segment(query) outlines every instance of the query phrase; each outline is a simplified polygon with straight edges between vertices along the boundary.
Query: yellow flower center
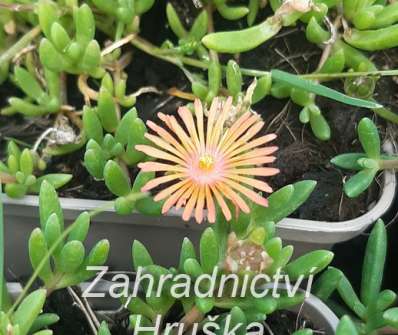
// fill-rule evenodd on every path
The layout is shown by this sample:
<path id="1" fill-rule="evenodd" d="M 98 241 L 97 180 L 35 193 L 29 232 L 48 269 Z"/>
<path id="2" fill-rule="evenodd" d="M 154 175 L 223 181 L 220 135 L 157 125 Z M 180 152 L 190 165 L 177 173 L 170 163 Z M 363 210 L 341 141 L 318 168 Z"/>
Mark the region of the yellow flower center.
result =
<path id="1" fill-rule="evenodd" d="M 202 156 L 201 157 L 199 160 L 199 168 L 203 171 L 211 171 L 214 167 L 214 158 L 211 156 L 207 154 L 206 154 Z"/>

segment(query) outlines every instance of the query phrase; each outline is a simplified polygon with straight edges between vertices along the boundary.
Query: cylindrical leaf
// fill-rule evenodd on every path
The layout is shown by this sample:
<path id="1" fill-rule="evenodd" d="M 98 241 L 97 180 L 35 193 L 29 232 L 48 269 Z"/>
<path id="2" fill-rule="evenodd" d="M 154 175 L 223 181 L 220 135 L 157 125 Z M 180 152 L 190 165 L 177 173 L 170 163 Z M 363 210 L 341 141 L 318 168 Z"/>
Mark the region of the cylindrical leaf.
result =
<path id="1" fill-rule="evenodd" d="M 76 271 L 82 264 L 85 256 L 85 249 L 83 245 L 80 241 L 68 241 L 62 249 L 59 258 L 59 271 L 67 273 L 72 273 Z"/>
<path id="2" fill-rule="evenodd" d="M 119 164 L 112 160 L 111 160 L 106 163 L 104 170 L 105 183 L 111 192 L 118 196 L 124 196 L 128 195 L 131 191 L 131 186 L 129 177 L 127 174 Z"/>

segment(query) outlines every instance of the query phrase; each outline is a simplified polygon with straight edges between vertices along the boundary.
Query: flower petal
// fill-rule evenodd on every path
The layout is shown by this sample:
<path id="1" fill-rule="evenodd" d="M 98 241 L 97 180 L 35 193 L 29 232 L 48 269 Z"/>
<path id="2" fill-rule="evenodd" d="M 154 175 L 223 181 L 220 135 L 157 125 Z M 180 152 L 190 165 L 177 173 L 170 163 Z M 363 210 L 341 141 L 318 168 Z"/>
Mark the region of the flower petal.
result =
<path id="1" fill-rule="evenodd" d="M 281 171 L 280 170 L 276 168 L 263 167 L 261 168 L 256 168 L 236 169 L 232 169 L 227 171 L 227 173 L 231 173 L 241 175 L 260 176 L 272 176 L 277 174 Z"/>
<path id="2" fill-rule="evenodd" d="M 268 200 L 252 190 L 241 185 L 240 184 L 233 181 L 232 180 L 224 179 L 224 182 L 232 188 L 244 195 L 251 200 L 256 203 L 260 205 L 265 207 L 268 206 Z"/>
<path id="3" fill-rule="evenodd" d="M 215 185 L 211 185 L 209 186 L 214 195 L 227 221 L 230 221 L 232 218 L 232 216 L 229 208 L 225 201 L 218 190 Z"/>
<path id="4" fill-rule="evenodd" d="M 273 140 L 278 136 L 274 134 L 269 134 L 255 139 L 237 148 L 232 152 L 227 155 L 229 157 L 233 157 L 237 155 L 242 152 L 246 152 L 247 151 L 265 144 Z"/>
<path id="5" fill-rule="evenodd" d="M 265 123 L 262 121 L 258 121 L 260 122 L 257 122 L 248 129 L 243 136 L 238 139 L 227 148 L 223 148 L 224 154 L 227 155 L 237 148 L 238 148 L 242 146 L 252 139 L 263 127 Z"/>
<path id="6" fill-rule="evenodd" d="M 194 208 L 197 201 L 198 194 L 199 192 L 199 188 L 195 188 L 194 192 L 189 199 L 186 206 L 185 207 L 182 217 L 184 221 L 189 221 L 190 218 Z"/>
<path id="7" fill-rule="evenodd" d="M 191 197 L 192 194 L 197 187 L 197 185 L 193 183 L 192 182 L 191 187 L 187 188 L 183 194 L 179 199 L 176 205 L 176 209 L 179 209 L 185 206 L 186 204 L 186 200 Z"/>
<path id="8" fill-rule="evenodd" d="M 189 179 L 185 179 L 161 191 L 154 197 L 154 201 L 160 201 L 166 198 L 172 194 L 180 188 L 191 182 Z"/>
<path id="9" fill-rule="evenodd" d="M 199 139 L 196 129 L 196 126 L 191 112 L 188 108 L 184 106 L 179 108 L 178 111 L 179 116 L 180 116 L 184 123 L 187 129 L 190 136 L 195 144 L 196 149 L 198 152 L 201 148 L 201 145 Z"/>
<path id="10" fill-rule="evenodd" d="M 239 118 L 225 134 L 218 147 L 221 151 L 222 148 L 224 151 L 228 149 L 247 129 L 259 120 L 259 115 L 248 112 Z"/>
<path id="11" fill-rule="evenodd" d="M 247 177 L 242 176 L 234 174 L 228 174 L 226 177 L 240 182 L 246 184 L 259 190 L 264 192 L 271 193 L 273 192 L 273 189 L 267 183 L 253 178 Z"/>
<path id="12" fill-rule="evenodd" d="M 135 148 L 137 150 L 144 153 L 149 156 L 156 158 L 165 160 L 180 164 L 181 165 L 186 167 L 187 163 L 179 158 L 173 155 L 169 154 L 164 151 L 158 149 L 151 146 L 145 145 L 136 145 Z"/>
<path id="13" fill-rule="evenodd" d="M 167 142 L 168 142 L 172 145 L 181 153 L 187 156 L 187 152 L 183 147 L 168 131 L 152 122 L 153 121 L 147 121 L 147 123 L 148 127 L 154 131 L 162 138 Z"/>
<path id="14" fill-rule="evenodd" d="M 210 150 L 210 149 L 209 145 L 212 137 L 214 124 L 216 118 L 217 110 L 218 112 L 220 101 L 219 103 L 219 98 L 214 98 L 211 105 L 208 116 L 207 124 L 206 139 L 206 150 Z"/>
<path id="15" fill-rule="evenodd" d="M 149 181 L 142 187 L 141 192 L 145 192 L 149 191 L 154 188 L 164 183 L 166 183 L 172 181 L 176 179 L 182 178 L 186 175 L 182 173 L 176 173 L 178 174 L 167 175 L 153 179 Z"/>
<path id="16" fill-rule="evenodd" d="M 214 201 L 211 193 L 210 188 L 208 185 L 206 185 L 205 190 L 206 202 L 207 212 L 207 216 L 208 220 L 210 223 L 214 223 L 216 219 L 216 213 Z"/>
<path id="17" fill-rule="evenodd" d="M 277 157 L 271 156 L 265 156 L 263 157 L 259 157 L 242 160 L 231 163 L 226 164 L 226 168 L 230 168 L 243 166 L 260 165 L 274 162 L 276 158 Z"/>
<path id="18" fill-rule="evenodd" d="M 187 172 L 186 168 L 177 165 L 173 165 L 155 162 L 143 162 L 138 164 L 138 166 L 142 171 L 147 172 L 169 171 L 176 172 Z"/>
<path id="19" fill-rule="evenodd" d="M 250 209 L 246 202 L 240 197 L 240 195 L 230 188 L 227 184 L 222 182 L 217 182 L 217 186 L 223 194 L 224 194 L 237 206 L 245 213 L 249 213 Z"/>
<path id="20" fill-rule="evenodd" d="M 170 196 L 164 203 L 162 209 L 162 214 L 164 214 L 170 210 L 176 203 L 180 198 L 183 193 L 190 187 L 192 187 L 192 185 L 191 183 L 187 183 Z"/>
<path id="21" fill-rule="evenodd" d="M 278 149 L 278 147 L 276 146 L 271 146 L 269 147 L 265 147 L 252 150 L 248 151 L 244 153 L 228 159 L 228 162 L 234 162 L 246 159 L 268 156 L 271 154 L 275 153 Z"/>
<path id="22" fill-rule="evenodd" d="M 208 144 L 210 148 L 214 147 L 218 147 L 218 144 L 220 140 L 222 134 L 224 130 L 224 124 L 227 119 L 228 115 L 230 112 L 232 104 L 232 97 L 228 97 L 226 101 L 224 102 L 222 110 L 220 115 L 219 115 L 215 124 L 209 144 Z"/>
<path id="23" fill-rule="evenodd" d="M 184 160 L 188 159 L 187 158 L 187 155 L 182 153 L 174 148 L 170 143 L 155 135 L 154 135 L 147 133 L 145 134 L 145 138 L 146 138 L 160 148 L 167 150 L 171 153 L 180 158 Z"/>
<path id="24" fill-rule="evenodd" d="M 197 125 L 199 137 L 202 153 L 205 149 L 205 140 L 204 133 L 203 106 L 200 100 L 198 99 L 196 99 L 194 103 L 194 107 L 195 113 L 197 120 Z"/>
<path id="25" fill-rule="evenodd" d="M 188 153 L 193 153 L 197 151 L 191 139 L 177 121 L 175 117 L 173 115 L 171 118 L 170 116 L 170 121 L 177 136 L 184 147 Z"/>
<path id="26" fill-rule="evenodd" d="M 202 223 L 203 219 L 203 213 L 205 202 L 205 187 L 203 186 L 202 185 L 199 189 L 198 198 L 195 210 L 195 218 L 198 223 Z"/>

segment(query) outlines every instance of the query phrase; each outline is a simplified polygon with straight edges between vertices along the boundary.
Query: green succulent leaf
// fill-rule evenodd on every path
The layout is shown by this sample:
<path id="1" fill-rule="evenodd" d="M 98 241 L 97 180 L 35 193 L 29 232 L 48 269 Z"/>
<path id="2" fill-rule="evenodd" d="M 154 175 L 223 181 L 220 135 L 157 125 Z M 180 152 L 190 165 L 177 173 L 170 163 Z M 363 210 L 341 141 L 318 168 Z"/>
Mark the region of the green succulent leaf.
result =
<path id="1" fill-rule="evenodd" d="M 72 178 L 72 174 L 64 174 L 58 173 L 56 174 L 47 174 L 38 178 L 37 179 L 35 184 L 30 186 L 29 188 L 29 192 L 34 193 L 39 193 L 42 185 L 45 181 L 46 182 L 56 189 L 60 188 L 67 184 Z"/>
<path id="2" fill-rule="evenodd" d="M 344 191 L 346 195 L 350 198 L 354 198 L 358 196 L 366 190 L 370 186 L 374 179 L 378 171 L 378 167 L 374 169 L 364 169 L 360 171 L 348 180 L 344 185 Z"/>
<path id="3" fill-rule="evenodd" d="M 111 333 L 106 322 L 104 321 L 103 321 L 100 326 L 100 327 L 98 331 L 98 335 L 111 335 Z"/>
<path id="4" fill-rule="evenodd" d="M 45 225 L 51 215 L 54 213 L 57 215 L 62 230 L 63 228 L 64 221 L 62 208 L 56 192 L 54 186 L 45 180 L 41 185 L 39 197 L 39 202 L 40 222 L 43 230 L 45 227 Z"/>
<path id="5" fill-rule="evenodd" d="M 33 292 L 26 297 L 19 306 L 17 310 L 13 313 L 12 318 L 13 324 L 19 325 L 20 333 L 22 335 L 26 335 L 29 331 L 34 323 L 34 322 L 42 310 L 44 305 L 47 293 L 45 289 L 40 289 Z"/>
<path id="6" fill-rule="evenodd" d="M 380 139 L 377 127 L 369 118 L 364 118 L 359 122 L 358 129 L 358 133 L 359 139 L 365 152 L 369 158 L 376 159 L 380 159 Z"/>
<path id="7" fill-rule="evenodd" d="M 365 154 L 359 153 L 349 153 L 345 154 L 342 154 L 335 157 L 331 160 L 331 163 L 341 168 L 349 170 L 358 170 L 356 171 L 362 170 L 362 166 L 358 164 L 358 160 L 367 157 Z"/>
<path id="8" fill-rule="evenodd" d="M 49 250 L 56 242 L 60 237 L 62 232 L 61 233 L 61 228 L 58 217 L 54 212 L 49 218 L 45 225 L 45 230 L 44 232 L 46 243 Z M 61 249 L 63 244 L 61 243 L 60 243 L 54 253 L 56 256 L 60 251 Z"/>
<path id="9" fill-rule="evenodd" d="M 219 250 L 216 236 L 214 230 L 211 228 L 207 228 L 203 233 L 200 240 L 200 262 L 204 272 L 207 273 L 212 273 L 214 269 L 218 264 L 219 258 Z"/>
<path id="10" fill-rule="evenodd" d="M 316 282 L 313 288 L 313 294 L 320 298 L 320 299 L 326 302 L 329 298 L 338 287 L 340 282 L 344 275 L 340 270 L 333 267 L 329 267 L 319 278 Z"/>
<path id="11" fill-rule="evenodd" d="M 398 309 L 397 307 L 395 308 L 391 308 L 384 312 L 383 317 L 384 320 L 387 324 L 388 325 L 396 329 L 398 329 Z"/>
<path id="12" fill-rule="evenodd" d="M 292 213 L 306 201 L 316 186 L 316 182 L 309 180 L 298 182 L 292 185 L 288 185 L 273 193 L 268 199 L 269 203 L 269 207 L 264 207 L 256 206 L 254 214 L 254 219 L 256 222 L 261 221 L 267 221 L 278 222 Z"/>
<path id="13" fill-rule="evenodd" d="M 139 267 L 146 267 L 154 264 L 152 259 L 148 251 L 144 245 L 140 242 L 136 240 L 133 243 L 132 249 L 132 253 L 134 268 L 137 272 Z"/>
<path id="14" fill-rule="evenodd" d="M 185 237 L 182 243 L 181 247 L 179 263 L 179 267 L 180 271 L 184 271 L 184 265 L 186 260 L 191 259 L 196 259 L 196 255 L 195 248 L 191 241 L 186 237 Z"/>
<path id="15" fill-rule="evenodd" d="M 51 313 L 45 313 L 43 314 L 42 314 L 37 317 L 29 331 L 29 333 L 34 333 L 41 330 L 42 329 L 50 326 L 58 322 L 60 319 L 58 315 Z"/>
<path id="16" fill-rule="evenodd" d="M 82 243 L 79 241 L 73 240 L 75 241 L 70 241 L 65 244 L 61 251 L 59 258 L 58 267 L 59 265 L 59 271 L 66 273 L 74 273 L 83 263 L 85 256 L 85 249 Z"/>
<path id="17" fill-rule="evenodd" d="M 109 190 L 113 193 L 118 196 L 127 196 L 131 191 L 131 186 L 129 177 L 125 171 L 119 164 L 112 160 L 111 160 L 106 163 L 104 170 L 105 183 Z"/>
<path id="18" fill-rule="evenodd" d="M 89 229 L 90 225 L 90 214 L 87 212 L 82 212 L 74 222 L 74 226 L 72 230 L 69 234 L 68 241 L 72 241 L 76 240 L 77 241 L 84 242 L 88 234 Z"/>
<path id="19" fill-rule="evenodd" d="M 381 288 L 383 277 L 385 261 L 387 250 L 387 233 L 383 220 L 378 220 L 373 229 L 369 237 L 366 249 L 362 273 L 361 300 L 367 306 L 375 302 L 379 294 Z"/>
<path id="20" fill-rule="evenodd" d="M 102 143 L 104 135 L 102 125 L 100 120 L 97 114 L 93 108 L 91 108 L 85 107 L 83 113 L 83 124 L 85 133 L 88 139 L 92 139 L 96 141 L 98 143 Z"/>
<path id="21" fill-rule="evenodd" d="M 286 273 L 289 275 L 290 280 L 296 280 L 302 276 L 307 277 L 311 274 L 316 274 L 320 272 L 328 266 L 332 260 L 334 256 L 332 252 L 324 250 L 316 250 L 298 258 L 290 263 L 285 268 Z"/>

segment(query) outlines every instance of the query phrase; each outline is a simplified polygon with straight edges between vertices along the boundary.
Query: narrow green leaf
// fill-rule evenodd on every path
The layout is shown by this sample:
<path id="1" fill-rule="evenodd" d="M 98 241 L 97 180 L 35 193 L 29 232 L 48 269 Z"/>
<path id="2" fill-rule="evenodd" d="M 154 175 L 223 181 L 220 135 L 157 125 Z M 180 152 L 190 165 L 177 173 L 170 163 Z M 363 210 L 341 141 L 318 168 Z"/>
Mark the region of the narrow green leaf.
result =
<path id="1" fill-rule="evenodd" d="M 324 268 L 328 266 L 332 260 L 334 255 L 332 252 L 324 250 L 316 250 L 300 257 L 295 260 L 289 264 L 285 268 L 286 272 L 289 276 L 290 280 L 297 280 L 302 274 L 305 278 L 311 274 L 315 274 L 321 272 Z"/>
<path id="2" fill-rule="evenodd" d="M 356 174 L 347 181 L 344 185 L 344 190 L 346 195 L 351 198 L 354 198 L 358 196 L 363 192 L 370 186 L 374 179 L 378 171 L 378 169 L 363 169 Z"/>
<path id="3" fill-rule="evenodd" d="M 45 225 L 51 215 L 51 214 L 55 213 L 57 216 L 62 229 L 64 224 L 63 213 L 58 196 L 56 192 L 54 187 L 47 181 L 43 181 L 41 185 L 39 197 L 39 202 L 40 222 L 43 230 L 45 227 Z"/>
<path id="4" fill-rule="evenodd" d="M 376 126 L 373 121 L 368 118 L 364 118 L 359 122 L 358 129 L 358 133 L 359 139 L 365 152 L 369 158 L 376 159 L 380 158 L 380 148 L 381 146 L 380 141 L 380 137 Z"/>
<path id="5" fill-rule="evenodd" d="M 34 322 L 37 317 L 41 312 L 45 302 L 46 296 L 46 289 L 40 289 L 33 292 L 26 297 L 12 316 L 13 324 L 19 325 L 21 335 L 26 335 L 29 331 Z"/>
<path id="6" fill-rule="evenodd" d="M 273 80 L 283 83 L 287 84 L 293 87 L 302 89 L 316 94 L 320 96 L 326 97 L 349 105 L 371 109 L 379 108 L 384 107 L 376 102 L 351 97 L 330 88 L 299 77 L 295 75 L 279 70 L 272 70 L 271 72 Z"/>
<path id="7" fill-rule="evenodd" d="M 213 228 L 207 228 L 202 234 L 200 241 L 200 262 L 204 272 L 207 273 L 212 273 L 214 269 L 218 264 L 219 256 L 219 252 L 217 240 Z"/>
<path id="8" fill-rule="evenodd" d="M 391 308 L 384 312 L 383 317 L 383 318 L 388 325 L 397 329 L 398 329 L 398 307 L 394 308 Z"/>
<path id="9" fill-rule="evenodd" d="M 336 331 L 336 335 L 357 335 L 359 334 L 354 323 L 352 321 L 348 316 L 343 316 L 338 326 Z"/>
<path id="10" fill-rule="evenodd" d="M 383 220 L 378 220 L 373 229 L 369 237 L 366 250 L 362 273 L 361 300 L 367 306 L 376 302 L 378 296 L 381 288 L 383 278 L 384 268 L 387 250 L 387 233 Z"/>
<path id="11" fill-rule="evenodd" d="M 154 264 L 152 259 L 148 251 L 144 245 L 140 242 L 136 240 L 133 243 L 132 249 L 132 253 L 133 263 L 135 271 L 138 271 L 139 266 L 140 267 L 146 267 Z"/>
<path id="12" fill-rule="evenodd" d="M 131 190 L 131 186 L 129 177 L 127 174 L 119 164 L 112 160 L 111 160 L 106 163 L 104 170 L 105 183 L 111 192 L 118 196 L 125 196 L 129 194 Z"/>
<path id="13" fill-rule="evenodd" d="M 358 164 L 358 160 L 362 158 L 366 158 L 366 155 L 362 153 L 349 153 L 345 154 L 342 154 L 337 156 L 332 159 L 331 158 L 331 163 L 341 168 L 351 170 L 362 170 L 363 167 Z"/>

